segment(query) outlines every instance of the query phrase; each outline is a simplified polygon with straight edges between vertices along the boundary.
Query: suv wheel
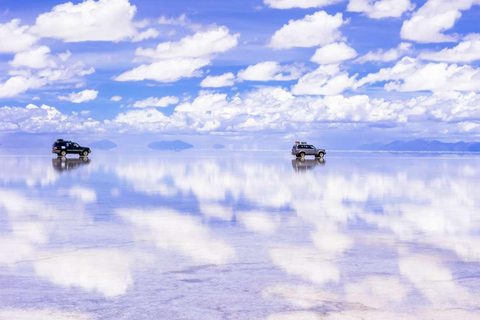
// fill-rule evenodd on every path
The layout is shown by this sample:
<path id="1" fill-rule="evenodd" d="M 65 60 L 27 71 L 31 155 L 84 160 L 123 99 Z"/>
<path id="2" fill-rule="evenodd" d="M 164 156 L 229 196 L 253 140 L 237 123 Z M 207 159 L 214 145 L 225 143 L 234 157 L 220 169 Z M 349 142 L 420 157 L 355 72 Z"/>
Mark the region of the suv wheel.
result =
<path id="1" fill-rule="evenodd" d="M 321 151 L 318 155 L 319 158 L 323 158 L 325 154 L 322 152 Z"/>
<path id="2" fill-rule="evenodd" d="M 64 157 L 68 154 L 67 153 L 65 150 L 62 150 L 60 153 L 61 156 Z"/>
<path id="3" fill-rule="evenodd" d="M 305 153 L 303 152 L 301 152 L 300 155 L 301 158 L 305 158 Z"/>
<path id="4" fill-rule="evenodd" d="M 89 155 L 88 151 L 83 151 L 81 155 L 84 157 L 88 157 L 88 153 Z"/>

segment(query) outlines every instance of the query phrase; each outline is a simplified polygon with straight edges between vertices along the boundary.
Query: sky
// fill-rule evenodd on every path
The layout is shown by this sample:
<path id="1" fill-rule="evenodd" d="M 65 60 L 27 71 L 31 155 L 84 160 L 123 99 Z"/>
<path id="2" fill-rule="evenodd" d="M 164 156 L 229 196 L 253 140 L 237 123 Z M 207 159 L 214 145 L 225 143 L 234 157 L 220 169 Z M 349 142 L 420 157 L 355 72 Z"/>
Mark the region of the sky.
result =
<path id="1" fill-rule="evenodd" d="M 187 0 L 165 1 L 127 0 L 45 1 L 23 0 L 10 1 L 0 0 L 0 134 L 11 133 L 96 135 L 106 137 L 133 134 L 148 134 L 230 140 L 234 141 L 244 138 L 286 141 L 301 139 L 364 143 L 402 139 L 428 138 L 449 141 L 476 141 L 480 135 L 480 68 L 480 0 L 433 0 L 423 1 L 401 0 Z"/>

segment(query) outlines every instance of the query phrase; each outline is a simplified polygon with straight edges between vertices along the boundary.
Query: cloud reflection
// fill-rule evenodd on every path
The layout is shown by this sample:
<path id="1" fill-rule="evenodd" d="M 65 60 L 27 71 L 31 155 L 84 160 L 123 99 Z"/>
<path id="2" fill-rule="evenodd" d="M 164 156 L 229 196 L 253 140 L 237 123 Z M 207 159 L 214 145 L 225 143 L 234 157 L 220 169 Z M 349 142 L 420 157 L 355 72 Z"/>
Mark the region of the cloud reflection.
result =
<path id="1" fill-rule="evenodd" d="M 154 242 L 156 246 L 164 250 L 173 251 L 190 258 L 197 264 L 223 264 L 232 260 L 235 256 L 235 249 L 226 242 L 217 238 L 210 233 L 207 227 L 203 226 L 197 218 L 181 214 L 173 210 L 167 209 L 141 210 L 142 209 L 120 209 L 116 212 L 126 220 L 130 222 L 136 228 L 137 236 Z"/>
<path id="2" fill-rule="evenodd" d="M 110 299 L 142 294 L 142 284 L 162 285 L 161 293 L 149 288 L 153 300 L 166 293 L 176 296 L 193 288 L 215 292 L 215 296 L 201 296 L 195 290 L 187 296 L 190 304 L 200 301 L 217 308 L 220 297 L 232 295 L 238 309 L 254 301 L 261 307 L 270 306 L 269 312 L 250 316 L 271 319 L 430 319 L 479 318 L 478 283 L 462 278 L 473 278 L 480 259 L 480 194 L 477 187 L 480 171 L 475 169 L 478 160 L 411 158 L 407 160 L 390 157 L 359 161 L 354 158 L 334 158 L 325 167 L 300 169 L 305 164 L 289 159 L 234 157 L 133 157 L 118 159 L 100 159 L 88 167 L 90 175 L 60 179 L 40 174 L 41 161 L 31 160 L 30 172 L 39 175 L 29 182 L 27 175 L 4 174 L 0 192 L 1 240 L 0 264 L 15 274 L 19 263 L 30 266 L 38 279 L 47 280 L 52 285 Z M 222 277 L 206 268 L 202 269 L 204 265 L 223 266 L 228 277 Z M 129 249 L 110 246 L 114 242 L 129 243 Z M 234 307 L 222 302 L 225 314 Z M 14 170 L 15 163 L 8 163 L 10 170 Z M 164 269 L 175 271 L 168 276 Z M 236 283 L 233 290 L 229 282 Z"/>

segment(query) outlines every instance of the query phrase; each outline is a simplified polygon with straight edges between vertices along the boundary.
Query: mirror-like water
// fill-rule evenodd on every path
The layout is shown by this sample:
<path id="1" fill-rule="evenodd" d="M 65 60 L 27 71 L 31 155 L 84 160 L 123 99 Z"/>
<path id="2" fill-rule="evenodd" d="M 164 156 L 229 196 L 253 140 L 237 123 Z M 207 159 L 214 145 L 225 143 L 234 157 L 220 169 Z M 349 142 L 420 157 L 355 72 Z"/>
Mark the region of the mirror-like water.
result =
<path id="1" fill-rule="evenodd" d="M 332 319 L 480 319 L 480 158 L 472 156 L 395 155 L 379 154 L 357 157 L 352 155 L 328 154 L 325 161 L 310 159 L 300 162 L 280 153 L 249 155 L 234 153 L 213 155 L 179 154 L 140 157 L 100 156 L 89 159 L 0 156 L 0 319 Z"/>

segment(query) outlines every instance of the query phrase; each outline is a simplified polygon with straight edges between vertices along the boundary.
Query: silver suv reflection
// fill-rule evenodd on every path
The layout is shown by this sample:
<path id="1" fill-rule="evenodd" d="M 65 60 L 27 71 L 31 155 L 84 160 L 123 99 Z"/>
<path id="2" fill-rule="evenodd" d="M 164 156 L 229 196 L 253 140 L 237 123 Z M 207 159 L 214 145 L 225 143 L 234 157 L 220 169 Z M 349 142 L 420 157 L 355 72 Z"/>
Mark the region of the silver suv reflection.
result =
<path id="1" fill-rule="evenodd" d="M 305 142 L 296 142 L 294 146 L 292 148 L 292 155 L 294 155 L 299 158 L 303 158 L 308 155 L 312 155 L 316 157 L 323 158 L 327 152 L 323 149 L 318 149 L 316 148 L 312 145 L 310 145 Z"/>

